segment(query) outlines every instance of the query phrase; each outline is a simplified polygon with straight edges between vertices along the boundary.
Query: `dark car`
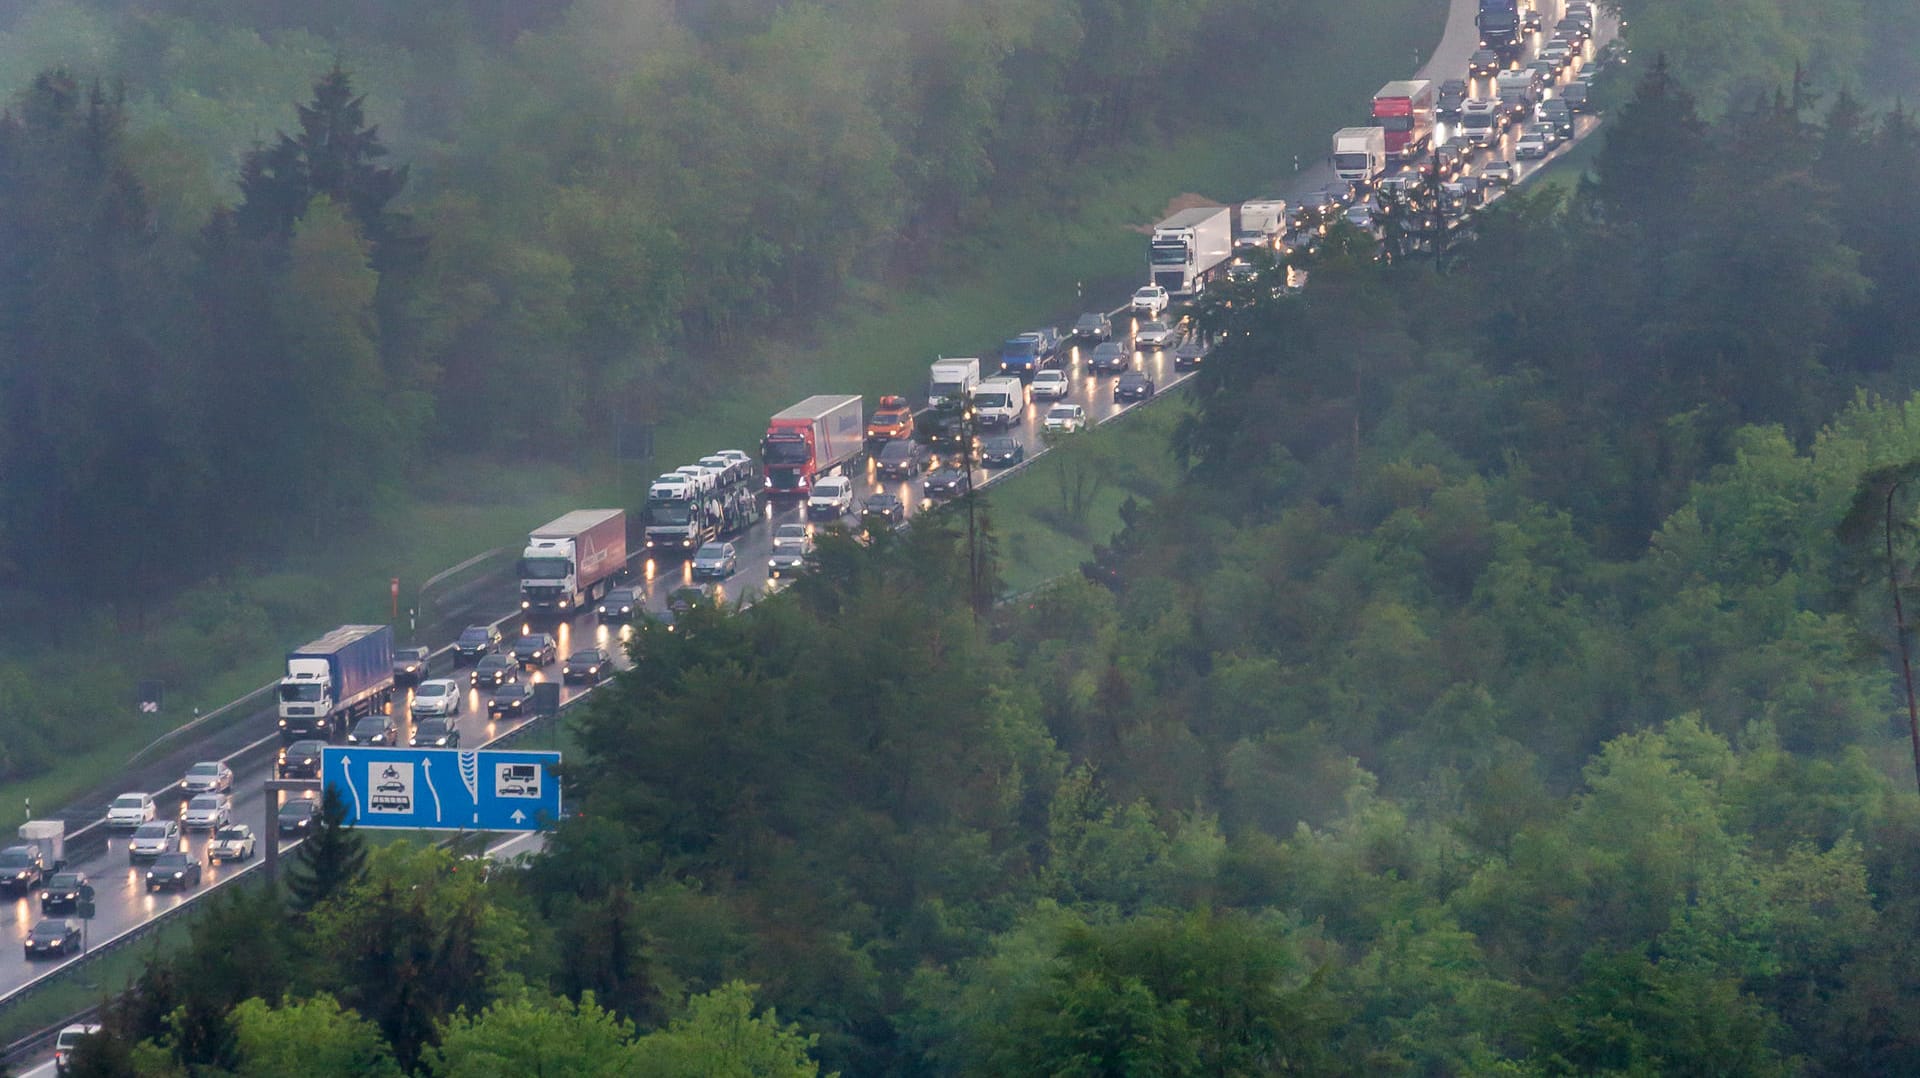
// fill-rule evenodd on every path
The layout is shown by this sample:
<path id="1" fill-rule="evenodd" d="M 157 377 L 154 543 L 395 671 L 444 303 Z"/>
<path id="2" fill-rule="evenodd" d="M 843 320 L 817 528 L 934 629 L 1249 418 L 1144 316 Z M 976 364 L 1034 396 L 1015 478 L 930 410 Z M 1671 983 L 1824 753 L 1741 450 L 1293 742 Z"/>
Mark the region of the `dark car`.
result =
<path id="1" fill-rule="evenodd" d="M 1111 319 L 1107 314 L 1099 312 L 1090 312 L 1080 316 L 1072 328 L 1071 339 L 1096 343 L 1111 339 L 1113 333 Z"/>
<path id="2" fill-rule="evenodd" d="M 1440 162 L 1440 168 L 1445 176 L 1457 176 L 1465 171 L 1469 163 L 1472 148 L 1462 143 L 1450 143 L 1436 149 L 1432 155 Z"/>
<path id="3" fill-rule="evenodd" d="M 1575 81 L 1562 88 L 1558 99 L 1564 101 L 1572 113 L 1581 114 L 1592 110 L 1590 87 L 1586 83 Z"/>
<path id="4" fill-rule="evenodd" d="M 623 622 L 632 620 L 635 615 L 643 609 L 643 594 L 639 589 L 628 587 L 617 587 L 609 590 L 597 608 L 598 618 L 604 622 Z"/>
<path id="5" fill-rule="evenodd" d="M 1560 19 L 1554 26 L 1555 36 L 1566 40 L 1577 50 L 1585 44 L 1589 36 L 1589 23 L 1579 18 L 1570 16 Z"/>
<path id="6" fill-rule="evenodd" d="M 879 492 L 867 497 L 862 504 L 861 512 L 863 523 L 878 523 L 890 528 L 904 522 L 906 518 L 906 505 L 897 495 L 886 492 Z"/>
<path id="7" fill-rule="evenodd" d="M 424 647 L 395 648 L 392 664 L 392 671 L 396 685 L 407 684 L 416 684 L 431 677 L 431 649 Z"/>
<path id="8" fill-rule="evenodd" d="M 544 666 L 557 660 L 557 643 L 549 633 L 532 633 L 523 636 L 513 644 L 512 655 L 515 662 L 523 666 Z"/>
<path id="9" fill-rule="evenodd" d="M 282 835 L 304 835 L 310 830 L 319 813 L 319 806 L 316 800 L 308 799 L 296 799 L 286 802 L 278 811 L 276 817 L 278 833 Z"/>
<path id="10" fill-rule="evenodd" d="M 1303 196 L 1293 209 L 1292 217 L 1296 230 L 1313 226 L 1320 222 L 1335 204 L 1333 198 L 1324 191 L 1312 191 Z"/>
<path id="11" fill-rule="evenodd" d="M 577 650 L 568 656 L 562 668 L 563 682 L 597 682 L 613 674 L 612 658 L 605 648 L 595 647 Z"/>
<path id="12" fill-rule="evenodd" d="M 1200 341 L 1190 338 L 1175 348 L 1173 356 L 1173 366 L 1176 371 L 1194 370 L 1201 366 L 1208 350 L 1208 346 Z"/>
<path id="13" fill-rule="evenodd" d="M 1362 185 L 1356 181 L 1340 179 L 1335 179 L 1323 187 L 1322 191 L 1334 205 L 1343 207 L 1351 205 L 1358 201 L 1364 193 Z"/>
<path id="14" fill-rule="evenodd" d="M 966 440 L 966 432 L 963 418 L 958 414 L 927 412 L 921 414 L 918 420 L 918 437 L 935 456 L 958 451 L 964 447 Z"/>
<path id="15" fill-rule="evenodd" d="M 460 734 L 458 728 L 451 720 L 439 718 L 429 718 L 418 721 L 409 740 L 410 747 L 445 748 L 457 748 L 460 744 Z"/>
<path id="16" fill-rule="evenodd" d="M 925 493 L 930 497 L 954 497 L 964 492 L 968 484 L 968 476 L 966 472 L 954 469 L 945 469 L 929 477 L 924 485 Z"/>
<path id="17" fill-rule="evenodd" d="M 466 628 L 457 639 L 454 646 L 454 654 L 456 663 L 477 661 L 487 654 L 499 648 L 502 642 L 502 636 L 498 628 L 488 625 L 474 625 Z"/>
<path id="18" fill-rule="evenodd" d="M 1444 120 L 1458 120 L 1462 106 L 1470 94 L 1466 80 L 1452 79 L 1443 82 L 1439 89 L 1436 104 L 1436 116 Z"/>
<path id="19" fill-rule="evenodd" d="M 0 850 L 0 889 L 14 894 L 25 895 L 40 885 L 45 877 L 47 867 L 39 847 L 31 845 L 19 845 Z"/>
<path id="20" fill-rule="evenodd" d="M 932 453 L 927 447 L 911 439 L 896 439 L 886 443 L 875 456 L 876 473 L 883 479 L 910 479 L 929 469 L 932 464 Z"/>
<path id="21" fill-rule="evenodd" d="M 177 852 L 160 855 L 146 872 L 146 885 L 149 893 L 169 889 L 182 891 L 199 886 L 202 881 L 202 869 L 199 861 L 186 854 Z"/>
<path id="22" fill-rule="evenodd" d="M 1475 51 L 1469 58 L 1469 71 L 1473 77 L 1492 77 L 1499 73 L 1505 66 L 1497 52 L 1489 48 L 1483 48 Z"/>
<path id="23" fill-rule="evenodd" d="M 1544 21 L 1541 12 L 1536 8 L 1529 7 L 1522 10 L 1522 28 L 1524 33 L 1539 33 L 1543 29 Z"/>
<path id="24" fill-rule="evenodd" d="M 1126 345 L 1115 342 L 1107 342 L 1096 347 L 1088 361 L 1089 371 L 1109 373 L 1123 371 L 1132 367 L 1132 352 Z"/>
<path id="25" fill-rule="evenodd" d="M 493 688 L 519 681 L 519 666 L 511 656 L 499 653 L 491 653 L 482 658 L 470 675 L 470 682 L 477 687 Z"/>
<path id="26" fill-rule="evenodd" d="M 24 942 L 24 954 L 27 959 L 62 956 L 79 952 L 81 940 L 81 926 L 79 921 L 60 919 L 43 919 L 34 926 Z"/>
<path id="27" fill-rule="evenodd" d="M 39 896 L 43 914 L 75 910 L 85 887 L 89 886 L 89 876 L 80 872 L 57 872 L 45 881 Z"/>
<path id="28" fill-rule="evenodd" d="M 517 716 L 528 710 L 533 693 L 533 685 L 515 682 L 511 684 L 501 686 L 491 697 L 488 704 L 488 716 L 495 718 Z"/>
<path id="29" fill-rule="evenodd" d="M 281 749 L 276 766 L 277 777 L 285 779 L 312 779 L 320 777 L 321 755 L 327 743 L 319 740 L 308 739 L 293 742 Z"/>
<path id="30" fill-rule="evenodd" d="M 1019 463 L 1024 460 L 1024 445 L 1016 438 L 1006 435 L 1000 435 L 985 439 L 982 444 L 980 458 L 983 465 L 989 468 L 1008 467 Z"/>
<path id="31" fill-rule="evenodd" d="M 1116 381 L 1113 391 L 1114 402 L 1146 400 L 1154 395 L 1155 385 L 1144 373 L 1136 371 L 1128 371 Z"/>
<path id="32" fill-rule="evenodd" d="M 1571 139 L 1575 132 L 1575 122 L 1573 113 L 1569 102 L 1563 98 L 1555 98 L 1541 103 L 1537 111 L 1540 121 L 1552 125 L 1557 136 L 1562 140 Z"/>
<path id="33" fill-rule="evenodd" d="M 348 744 L 375 745 L 397 745 L 397 729 L 391 717 L 381 714 L 367 715 L 357 722 L 349 732 L 346 739 Z"/>

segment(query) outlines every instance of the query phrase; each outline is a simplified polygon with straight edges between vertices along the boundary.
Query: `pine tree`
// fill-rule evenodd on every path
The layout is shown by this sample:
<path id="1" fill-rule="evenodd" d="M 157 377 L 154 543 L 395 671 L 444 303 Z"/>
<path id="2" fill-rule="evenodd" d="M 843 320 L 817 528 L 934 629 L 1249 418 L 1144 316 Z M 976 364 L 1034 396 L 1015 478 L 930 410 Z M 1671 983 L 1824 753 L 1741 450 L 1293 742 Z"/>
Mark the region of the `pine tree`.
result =
<path id="1" fill-rule="evenodd" d="M 288 875 L 287 884 L 295 909 L 308 910 L 362 879 L 366 871 L 367 853 L 364 841 L 346 821 L 346 806 L 337 789 L 329 784 L 325 792 L 320 813 L 312 833 L 299 848 L 294 869 Z"/>

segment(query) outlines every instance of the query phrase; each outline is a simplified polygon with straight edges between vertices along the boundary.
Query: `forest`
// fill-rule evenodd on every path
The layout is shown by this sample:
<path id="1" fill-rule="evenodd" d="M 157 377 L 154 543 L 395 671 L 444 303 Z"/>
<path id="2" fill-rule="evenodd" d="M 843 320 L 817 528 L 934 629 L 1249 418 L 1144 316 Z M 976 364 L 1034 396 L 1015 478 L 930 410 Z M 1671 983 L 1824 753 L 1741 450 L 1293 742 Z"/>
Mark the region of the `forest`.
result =
<path id="1" fill-rule="evenodd" d="M 10 657 L 166 626 L 133 669 L 81 685 L 51 684 L 23 661 L 0 663 L 0 782 L 35 773 L 88 744 L 71 733 L 124 706 L 117 687 L 140 676 L 193 685 L 268 639 L 281 596 L 237 602 L 231 582 L 402 515 L 421 488 L 442 490 L 497 463 L 549 458 L 572 463 L 617 421 L 648 423 L 694 410 L 755 372 L 751 343 L 826 319 L 861 288 L 915 280 L 951 261 L 996 214 L 1031 218 L 1073 176 L 1188 124 L 1244 117 L 1278 66 L 1253 54 L 1265 41 L 1310 50 L 1331 16 L 1317 5 L 1267 0 L 1022 0 L 907 4 L 474 0 L 259 2 L 255 0 L 20 0 L 0 15 L 0 409 L 0 598 L 14 614 Z M 1144 88 L 1193 64 L 1196 40 L 1225 65 L 1189 94 L 1148 94 Z M 21 713 L 62 716 L 64 723 L 21 723 Z"/>
<path id="2" fill-rule="evenodd" d="M 1920 212 L 1902 192 L 1920 165 L 1914 118 L 1792 85 L 1712 120 L 1665 64 L 1652 63 L 1577 191 L 1513 194 L 1445 259 L 1375 260 L 1356 234 L 1335 232 L 1299 294 L 1276 287 L 1278 268 L 1213 296 L 1199 316 L 1216 341 L 1172 445 L 1188 476 L 1177 494 L 1138 506 L 1082 575 L 1005 604 L 981 601 L 968 558 L 994 559 L 990 499 L 979 552 L 942 516 L 903 532 L 827 539 L 816 568 L 748 611 L 702 608 L 634 636 L 635 667 L 572 719 L 568 816 L 530 864 L 494 868 L 329 825 L 300 852 L 287 892 L 223 899 L 179 957 L 156 961 L 82 1054 L 79 1075 L 533 1073 L 677 1075 L 1906 1075 L 1920 1072 L 1920 803 L 1891 594 L 1910 594 L 1920 554 L 1916 299 Z"/>

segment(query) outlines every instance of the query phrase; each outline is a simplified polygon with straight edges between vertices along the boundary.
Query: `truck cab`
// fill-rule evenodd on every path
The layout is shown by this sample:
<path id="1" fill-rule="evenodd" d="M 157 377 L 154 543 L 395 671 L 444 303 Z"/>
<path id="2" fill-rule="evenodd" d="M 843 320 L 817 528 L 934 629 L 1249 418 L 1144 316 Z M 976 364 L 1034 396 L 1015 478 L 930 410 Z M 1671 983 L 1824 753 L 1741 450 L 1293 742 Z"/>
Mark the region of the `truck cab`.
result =
<path id="1" fill-rule="evenodd" d="M 1048 328 L 1019 334 L 1003 343 L 999 369 L 1008 374 L 1030 376 L 1056 360 L 1060 345 L 1060 335 L 1057 329 Z"/>
<path id="2" fill-rule="evenodd" d="M 1338 178 L 1370 186 L 1384 171 L 1386 164 L 1386 133 L 1381 127 L 1354 127 L 1341 129 L 1334 136 L 1332 163 Z"/>
<path id="3" fill-rule="evenodd" d="M 976 358 L 942 358 L 931 364 L 929 371 L 928 402 L 930 408 L 940 408 L 950 403 L 957 405 L 965 401 L 980 379 L 980 361 Z"/>

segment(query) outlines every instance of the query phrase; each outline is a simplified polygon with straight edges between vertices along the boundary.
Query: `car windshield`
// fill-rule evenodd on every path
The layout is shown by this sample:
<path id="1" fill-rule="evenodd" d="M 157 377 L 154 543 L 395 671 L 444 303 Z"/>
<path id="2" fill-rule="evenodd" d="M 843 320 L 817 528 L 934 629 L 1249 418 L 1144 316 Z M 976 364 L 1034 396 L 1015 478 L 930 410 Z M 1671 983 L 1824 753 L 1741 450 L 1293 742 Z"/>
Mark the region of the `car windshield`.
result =
<path id="1" fill-rule="evenodd" d="M 31 934 L 36 939 L 57 939 L 65 935 L 66 929 L 64 922 L 54 921 L 44 921 L 34 926 Z"/>
<path id="2" fill-rule="evenodd" d="M 444 735 L 448 728 L 447 724 L 442 720 L 426 720 L 417 725 L 416 730 L 417 735 L 424 738 Z"/>
<path id="3" fill-rule="evenodd" d="M 190 810 L 210 810 L 220 807 L 221 801 L 218 795 L 202 795 L 192 799 L 190 803 Z"/>
<path id="4" fill-rule="evenodd" d="M 511 699 L 525 695 L 531 695 L 532 689 L 530 685 L 525 685 L 514 683 L 502 687 L 496 694 L 494 698 L 504 700 Z"/>
<path id="5" fill-rule="evenodd" d="M 183 869 L 189 862 L 184 854 L 171 853 L 163 855 L 155 860 L 154 867 L 156 871 L 175 870 Z"/>
<path id="6" fill-rule="evenodd" d="M 1075 408 L 1072 406 L 1056 406 L 1048 412 L 1048 418 L 1071 418 L 1075 413 Z"/>
<path id="7" fill-rule="evenodd" d="M 1077 324 L 1078 328 L 1097 329 L 1107 322 L 1104 316 L 1095 314 L 1082 315 Z"/>
<path id="8" fill-rule="evenodd" d="M 510 667 L 510 663 L 504 656 L 494 655 L 489 655 L 481 660 L 476 669 L 484 671 L 491 671 Z"/>
<path id="9" fill-rule="evenodd" d="M 145 803 L 145 799 L 139 796 L 129 795 L 115 799 L 112 808 L 141 808 Z"/>
<path id="10" fill-rule="evenodd" d="M 485 644 L 489 637 L 489 631 L 483 628 L 468 628 L 460 635 L 459 642 L 465 644 Z"/>
<path id="11" fill-rule="evenodd" d="M 602 656 L 594 651 L 580 651 L 569 656 L 568 660 L 569 664 L 592 664 L 602 661 Z"/>
<path id="12" fill-rule="evenodd" d="M 708 544 L 701 547 L 698 551 L 696 557 L 703 560 L 718 560 L 724 558 L 728 552 L 725 547 L 715 544 Z"/>
<path id="13" fill-rule="evenodd" d="M 25 850 L 15 848 L 11 848 L 0 852 L 0 868 L 13 868 L 31 864 L 32 860 Z"/>
<path id="14" fill-rule="evenodd" d="M 385 728 L 385 720 L 369 718 L 361 720 L 354 729 L 354 733 L 359 736 L 370 736 L 384 732 Z"/>
<path id="15" fill-rule="evenodd" d="M 1036 375 L 1034 379 L 1034 384 L 1062 382 L 1066 380 L 1066 376 L 1064 372 L 1056 371 L 1043 371 Z"/>
<path id="16" fill-rule="evenodd" d="M 438 698 L 453 695 L 454 689 L 450 684 L 430 682 L 416 689 L 416 695 L 421 698 Z"/>
<path id="17" fill-rule="evenodd" d="M 235 841 L 244 840 L 249 834 L 244 828 L 227 827 L 219 830 L 216 835 L 216 841 Z"/>
<path id="18" fill-rule="evenodd" d="M 544 634 L 535 634 L 523 638 L 519 643 L 519 647 L 530 650 L 545 647 L 549 642 L 549 638 Z"/>
<path id="19" fill-rule="evenodd" d="M 135 839 L 142 839 L 165 838 L 168 833 L 167 825 L 163 823 L 148 823 L 137 829 L 134 835 Z"/>
<path id="20" fill-rule="evenodd" d="M 311 757 L 319 755 L 324 743 L 313 741 L 299 741 L 290 746 L 288 751 L 290 757 L 299 756 Z"/>
<path id="21" fill-rule="evenodd" d="M 890 463 L 905 462 L 911 458 L 911 446 L 907 443 L 895 441 L 887 444 L 880 452 L 880 461 Z"/>
<path id="22" fill-rule="evenodd" d="M 188 774 L 197 777 L 217 777 L 221 766 L 217 763 L 199 763 L 190 768 Z"/>
<path id="23" fill-rule="evenodd" d="M 629 589 L 615 589 L 607 594 L 606 601 L 610 604 L 630 604 L 635 601 L 635 593 Z"/>
<path id="24" fill-rule="evenodd" d="M 62 890 L 78 889 L 80 885 L 80 877 L 76 874 L 62 873 L 54 876 L 48 881 L 48 885 L 51 889 Z"/>
<path id="25" fill-rule="evenodd" d="M 1013 439 L 1005 437 L 996 437 L 987 440 L 983 447 L 986 451 L 998 453 L 1003 452 L 1010 452 L 1018 447 Z"/>

